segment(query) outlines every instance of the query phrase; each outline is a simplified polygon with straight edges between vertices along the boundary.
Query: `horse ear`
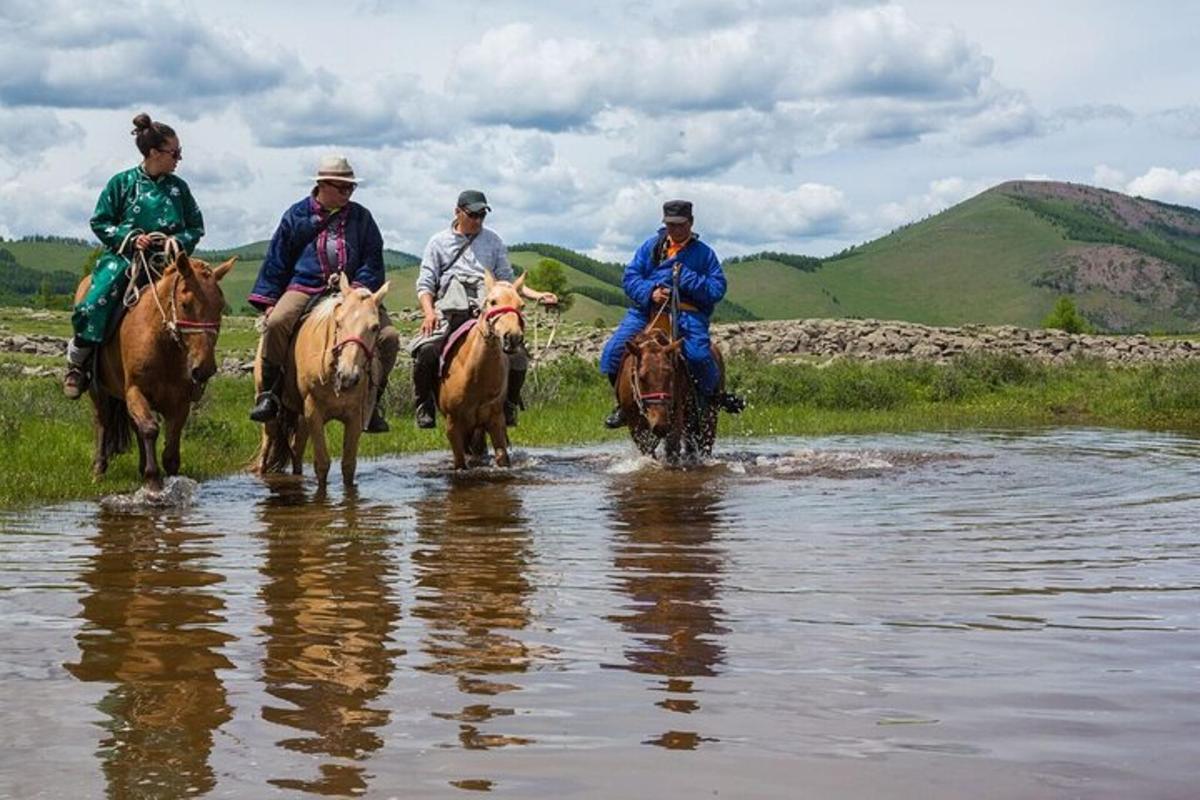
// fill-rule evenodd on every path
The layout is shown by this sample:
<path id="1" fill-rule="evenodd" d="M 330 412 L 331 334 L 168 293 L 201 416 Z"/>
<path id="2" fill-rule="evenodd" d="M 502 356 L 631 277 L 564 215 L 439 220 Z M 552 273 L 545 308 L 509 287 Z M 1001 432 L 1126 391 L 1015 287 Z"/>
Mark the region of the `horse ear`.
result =
<path id="1" fill-rule="evenodd" d="M 351 291 L 351 286 L 349 281 L 344 272 L 340 272 L 339 275 L 339 290 L 344 295 L 348 295 Z"/>
<path id="2" fill-rule="evenodd" d="M 186 252 L 181 250 L 178 254 L 174 264 L 177 271 L 184 277 L 190 277 L 194 274 L 191 266 L 190 261 Z"/>
<path id="3" fill-rule="evenodd" d="M 496 282 L 494 275 L 490 269 L 485 268 L 484 275 L 485 294 L 490 293 Z"/>
<path id="4" fill-rule="evenodd" d="M 390 288 L 390 281 L 384 283 L 379 290 L 372 295 L 372 300 L 377 307 L 381 305 L 384 297 L 388 292 Z"/>
<path id="5" fill-rule="evenodd" d="M 676 340 L 667 347 L 664 352 L 671 353 L 677 351 L 683 346 L 684 340 L 681 338 Z"/>
<path id="6" fill-rule="evenodd" d="M 523 286 L 527 273 L 523 272 L 513 283 L 513 288 L 519 293 L 522 286 Z"/>
<path id="7" fill-rule="evenodd" d="M 626 342 L 625 348 L 628 353 L 632 355 L 636 356 L 640 353 L 640 349 L 638 345 L 633 341 L 631 340 Z"/>
<path id="8" fill-rule="evenodd" d="M 238 258 L 235 254 L 234 256 L 217 266 L 213 272 L 214 276 L 218 282 L 232 269 Z"/>

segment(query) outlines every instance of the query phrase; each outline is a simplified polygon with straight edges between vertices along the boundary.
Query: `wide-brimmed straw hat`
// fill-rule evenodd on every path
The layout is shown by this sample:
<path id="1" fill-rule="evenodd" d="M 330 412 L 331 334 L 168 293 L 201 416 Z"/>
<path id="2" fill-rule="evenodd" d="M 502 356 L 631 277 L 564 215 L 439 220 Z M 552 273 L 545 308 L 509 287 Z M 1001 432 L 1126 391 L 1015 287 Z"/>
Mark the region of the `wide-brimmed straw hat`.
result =
<path id="1" fill-rule="evenodd" d="M 321 158 L 318 167 L 317 173 L 314 177 L 314 181 L 333 181 L 357 184 L 358 181 L 351 166 L 345 156 L 339 155 L 328 155 Z"/>

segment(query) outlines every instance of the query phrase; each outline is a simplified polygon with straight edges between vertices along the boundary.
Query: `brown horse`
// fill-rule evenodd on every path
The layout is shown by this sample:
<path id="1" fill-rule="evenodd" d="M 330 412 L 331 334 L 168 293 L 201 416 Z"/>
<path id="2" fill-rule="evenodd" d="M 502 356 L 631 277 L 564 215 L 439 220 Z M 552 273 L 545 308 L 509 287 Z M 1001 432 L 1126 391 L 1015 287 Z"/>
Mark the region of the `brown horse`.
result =
<path id="1" fill-rule="evenodd" d="M 94 405 L 95 449 L 92 474 L 98 479 L 106 472 L 110 456 L 129 449 L 131 420 L 139 441 L 139 471 L 148 490 L 159 491 L 163 484 L 156 453 L 159 424 L 155 416 L 160 414 L 167 429 L 161 468 L 170 477 L 178 474 L 180 467 L 180 440 L 192 403 L 199 399 L 209 378 L 216 373 L 215 346 L 225 302 L 219 283 L 235 264 L 236 256 L 214 268 L 181 252 L 152 285 L 141 291 L 109 340 L 99 348 L 98 361 L 90 395 Z M 84 278 L 75 292 L 75 303 L 80 302 L 91 286 L 90 276 Z"/>
<path id="2" fill-rule="evenodd" d="M 300 475 L 308 438 L 312 436 L 314 447 L 314 469 L 320 485 L 326 486 L 331 461 L 323 427 L 330 420 L 339 420 L 344 426 L 341 466 L 344 485 L 352 485 L 356 471 L 358 443 L 365 419 L 369 419 L 376 394 L 373 388 L 384 377 L 373 373 L 378 367 L 373 356 L 380 327 L 379 308 L 391 284 L 385 283 L 377 292 L 351 287 L 344 273 L 340 275 L 338 294 L 324 298 L 302 322 L 294 338 L 284 380 L 281 411 L 275 420 L 264 424 L 261 446 L 255 464 L 260 473 L 280 472 L 290 463 L 294 475 Z M 263 349 L 261 341 L 255 367 L 256 392 L 262 392 L 261 362 Z"/>
<path id="3" fill-rule="evenodd" d="M 681 352 L 683 339 L 672 340 L 664 327 L 652 325 L 627 343 L 616 386 L 618 402 L 624 411 L 634 442 L 644 455 L 654 455 L 660 442 L 665 441 L 664 449 L 667 460 L 672 463 L 678 462 L 681 450 L 690 457 L 711 455 L 716 433 L 718 408 L 715 403 L 699 404 Z M 721 375 L 718 391 L 724 391 L 724 367 L 720 350 L 713 344 L 712 351 Z"/>
<path id="4" fill-rule="evenodd" d="M 480 315 L 470 330 L 447 355 L 449 363 L 438 390 L 438 404 L 445 418 L 447 434 L 454 457 L 455 469 L 466 469 L 468 455 L 482 460 L 486 455 L 485 432 L 491 440 L 497 466 L 509 467 L 508 443 L 503 405 L 506 397 L 510 355 L 523 343 L 524 332 L 523 303 L 519 291 L 525 276 L 518 277 L 514 283 L 496 281 L 488 271 L 485 275 L 485 296 Z"/>

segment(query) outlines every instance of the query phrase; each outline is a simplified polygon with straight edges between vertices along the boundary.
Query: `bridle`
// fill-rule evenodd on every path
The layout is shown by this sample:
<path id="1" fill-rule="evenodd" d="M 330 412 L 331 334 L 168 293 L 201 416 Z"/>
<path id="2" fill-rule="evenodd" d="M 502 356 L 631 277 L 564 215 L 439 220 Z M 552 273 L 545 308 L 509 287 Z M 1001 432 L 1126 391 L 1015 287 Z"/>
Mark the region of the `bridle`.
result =
<path id="1" fill-rule="evenodd" d="M 668 391 L 652 392 L 647 393 L 642 391 L 638 367 L 641 357 L 640 353 L 635 356 L 635 361 L 632 373 L 633 391 L 634 399 L 640 415 L 645 416 L 647 406 L 654 405 L 666 405 L 670 403 L 673 397 L 673 393 Z"/>
<path id="2" fill-rule="evenodd" d="M 163 326 L 177 345 L 184 347 L 182 336 L 192 334 L 211 334 L 214 338 L 219 334 L 221 323 L 180 317 L 177 298 L 179 283 L 183 276 L 177 271 L 171 288 L 170 301 L 170 316 L 164 307 L 158 292 L 158 283 L 165 271 L 164 264 L 172 263 L 181 251 L 179 245 L 173 238 L 159 232 L 147 234 L 153 242 L 162 246 L 162 250 L 147 256 L 145 249 L 136 251 L 127 270 L 130 281 L 122 301 L 126 308 L 133 308 L 140 299 L 141 288 L 138 284 L 140 276 L 145 276 L 161 318 Z M 129 231 L 118 251 L 123 253 L 130 240 L 145 233 L 139 229 Z"/>
<path id="3" fill-rule="evenodd" d="M 506 314 L 516 314 L 521 330 L 524 331 L 525 325 L 525 319 L 519 308 L 512 306 L 501 306 L 487 310 L 483 316 L 489 335 L 494 335 L 494 326 L 493 319 Z"/>

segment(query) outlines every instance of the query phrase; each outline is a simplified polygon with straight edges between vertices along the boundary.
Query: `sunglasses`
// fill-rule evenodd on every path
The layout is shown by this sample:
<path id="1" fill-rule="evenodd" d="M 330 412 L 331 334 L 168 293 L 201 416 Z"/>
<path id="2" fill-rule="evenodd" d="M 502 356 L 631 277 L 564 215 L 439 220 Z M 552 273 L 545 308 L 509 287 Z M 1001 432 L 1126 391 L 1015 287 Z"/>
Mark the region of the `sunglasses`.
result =
<path id="1" fill-rule="evenodd" d="M 160 152 L 170 156 L 177 161 L 182 159 L 182 146 L 173 149 L 157 148 L 152 148 Z"/>
<path id="2" fill-rule="evenodd" d="M 356 185 L 351 183 L 329 181 L 321 184 L 332 189 L 341 194 L 347 195 L 351 194 L 355 191 Z"/>
<path id="3" fill-rule="evenodd" d="M 488 212 L 485 210 L 474 212 L 467 211 L 463 208 L 463 213 L 468 217 L 472 219 L 481 220 L 485 218 Z"/>

